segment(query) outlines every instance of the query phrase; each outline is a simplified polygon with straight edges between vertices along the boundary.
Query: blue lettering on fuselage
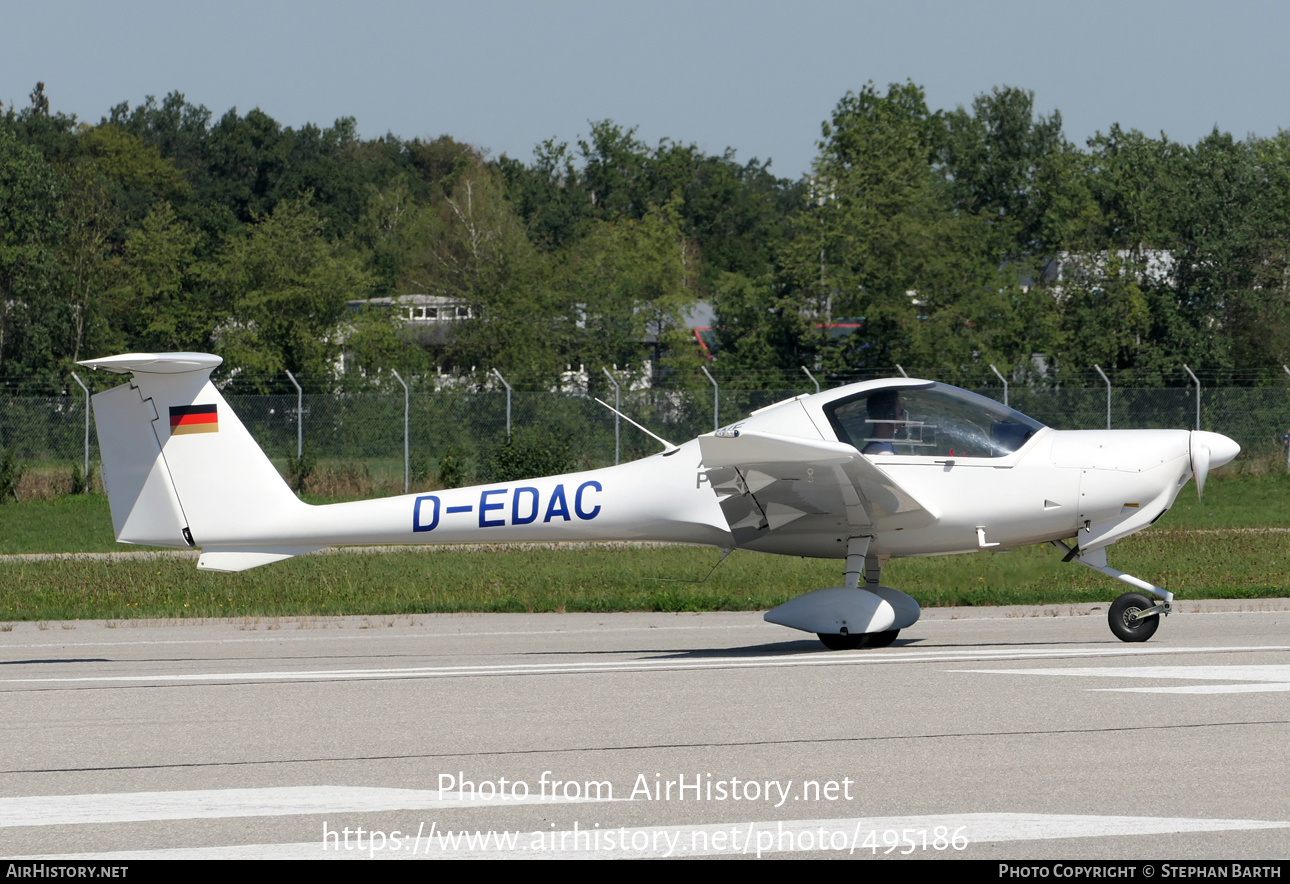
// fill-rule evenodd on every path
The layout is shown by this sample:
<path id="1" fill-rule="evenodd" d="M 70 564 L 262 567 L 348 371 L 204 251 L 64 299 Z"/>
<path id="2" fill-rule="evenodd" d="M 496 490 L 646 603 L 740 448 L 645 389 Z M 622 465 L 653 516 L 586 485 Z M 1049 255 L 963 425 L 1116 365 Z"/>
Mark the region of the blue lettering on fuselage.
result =
<path id="1" fill-rule="evenodd" d="M 569 510 L 563 486 L 564 485 L 560 484 L 556 486 L 548 505 L 543 522 L 550 522 L 554 516 L 560 516 L 566 521 L 570 520 Z"/>
<path id="2" fill-rule="evenodd" d="M 413 527 L 413 532 L 427 532 L 432 530 L 438 525 L 440 513 L 440 501 L 438 497 L 433 495 L 417 497 L 414 504 Z M 429 502 L 432 513 L 428 524 L 423 524 L 422 513 L 422 507 L 425 502 Z"/>
<path id="3" fill-rule="evenodd" d="M 527 487 L 517 487 L 513 492 L 511 521 L 512 525 L 529 524 L 536 520 L 539 512 L 539 492 L 537 488 Z M 526 515 L 521 516 L 521 502 L 522 496 L 531 496 L 531 511 Z"/>
<path id="4" fill-rule="evenodd" d="M 501 526 L 505 524 L 505 519 L 501 518 L 493 520 L 486 518 L 489 510 L 504 510 L 505 503 L 488 503 L 488 497 L 496 495 L 505 495 L 506 489 L 497 490 L 488 490 L 481 493 L 480 503 L 479 522 L 480 527 L 488 527 Z"/>
<path id="5" fill-rule="evenodd" d="M 479 500 L 478 527 L 485 528 L 532 524 L 543 510 L 540 489 L 530 486 L 522 486 L 511 489 L 501 488 L 482 490 Z M 572 522 L 574 514 L 580 520 L 587 521 L 595 519 L 603 509 L 590 495 L 604 491 L 600 482 L 592 480 L 580 484 L 574 492 L 572 513 L 563 483 L 555 485 L 546 504 L 543 522 L 551 522 L 554 518 Z M 431 532 L 440 525 L 441 513 L 445 515 L 474 512 L 474 504 L 443 507 L 439 495 L 423 495 L 415 498 L 413 510 L 413 533 Z M 511 498 L 509 522 L 506 516 L 506 496 L 509 492 Z"/>
<path id="6" fill-rule="evenodd" d="M 589 512 L 584 512 L 583 507 L 583 494 L 587 489 L 592 488 L 598 492 L 603 489 L 599 482 L 593 480 L 583 483 L 577 490 L 575 494 L 575 512 L 580 519 L 587 520 L 594 519 L 599 513 L 601 508 L 598 504 Z"/>

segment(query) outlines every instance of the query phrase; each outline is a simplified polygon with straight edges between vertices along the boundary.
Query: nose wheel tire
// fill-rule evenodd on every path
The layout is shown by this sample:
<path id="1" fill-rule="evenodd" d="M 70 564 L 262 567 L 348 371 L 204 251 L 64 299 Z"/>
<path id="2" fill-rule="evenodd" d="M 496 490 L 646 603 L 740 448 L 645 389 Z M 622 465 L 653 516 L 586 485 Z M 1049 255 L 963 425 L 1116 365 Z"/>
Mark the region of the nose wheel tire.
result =
<path id="1" fill-rule="evenodd" d="M 1108 617 L 1110 628 L 1117 638 L 1126 642 L 1142 642 L 1151 638 L 1159 626 L 1160 617 L 1159 613 L 1140 619 L 1133 619 L 1135 614 L 1152 609 L 1156 605 L 1149 597 L 1141 593 L 1125 593 L 1117 598 L 1110 607 Z"/>
<path id="2" fill-rule="evenodd" d="M 817 633 L 817 636 L 828 650 L 850 650 L 862 648 L 877 648 L 890 646 L 895 640 L 899 634 L 900 630 L 889 630 L 876 633 L 844 634 L 835 634 Z"/>

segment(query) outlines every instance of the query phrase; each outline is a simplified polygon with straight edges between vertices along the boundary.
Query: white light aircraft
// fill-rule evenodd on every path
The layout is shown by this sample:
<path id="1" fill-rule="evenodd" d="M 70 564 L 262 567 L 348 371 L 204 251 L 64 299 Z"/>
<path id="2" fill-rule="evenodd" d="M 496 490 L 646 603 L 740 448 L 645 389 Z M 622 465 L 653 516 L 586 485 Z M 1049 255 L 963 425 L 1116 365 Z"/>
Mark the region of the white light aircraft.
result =
<path id="1" fill-rule="evenodd" d="M 124 354 L 81 363 L 89 367 L 133 375 L 131 382 L 93 396 L 106 484 L 117 541 L 201 551 L 199 569 L 237 571 L 340 545 L 628 540 L 682 542 L 846 561 L 844 584 L 797 597 L 765 614 L 767 621 L 815 633 L 830 650 L 887 646 L 920 616 L 919 604 L 907 594 L 880 584 L 881 567 L 892 557 L 963 553 L 1045 543 L 1065 548 L 1066 557 L 1143 591 L 1123 594 L 1110 606 L 1110 629 L 1123 641 L 1146 641 L 1172 608 L 1172 593 L 1107 566 L 1106 548 L 1159 519 L 1191 477 L 1201 492 L 1209 469 L 1231 461 L 1241 449 L 1218 433 L 1180 430 L 1057 431 L 989 399 L 943 384 L 913 379 L 871 381 L 792 399 L 754 412 L 746 419 L 639 461 L 594 471 L 358 502 L 313 506 L 298 500 L 208 378 L 221 359 L 205 353 Z"/>

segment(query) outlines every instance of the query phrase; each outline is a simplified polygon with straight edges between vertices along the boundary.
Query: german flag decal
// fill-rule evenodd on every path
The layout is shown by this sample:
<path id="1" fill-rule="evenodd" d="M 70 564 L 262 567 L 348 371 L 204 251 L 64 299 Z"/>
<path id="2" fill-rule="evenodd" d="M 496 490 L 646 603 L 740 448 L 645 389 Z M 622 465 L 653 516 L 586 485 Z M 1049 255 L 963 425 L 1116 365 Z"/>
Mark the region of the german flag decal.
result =
<path id="1" fill-rule="evenodd" d="M 170 423 L 171 435 L 218 432 L 218 421 L 217 408 L 215 404 L 206 405 L 174 406 L 170 407 Z"/>

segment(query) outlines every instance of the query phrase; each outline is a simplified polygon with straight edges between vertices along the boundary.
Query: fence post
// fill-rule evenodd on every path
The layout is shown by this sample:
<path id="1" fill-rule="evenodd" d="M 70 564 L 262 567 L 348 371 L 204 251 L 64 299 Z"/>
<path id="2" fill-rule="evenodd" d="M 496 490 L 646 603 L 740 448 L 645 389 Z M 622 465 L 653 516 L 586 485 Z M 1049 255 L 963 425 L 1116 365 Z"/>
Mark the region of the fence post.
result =
<path id="1" fill-rule="evenodd" d="M 512 390 L 511 386 L 507 383 L 498 370 L 494 368 L 492 371 L 505 386 L 507 393 L 506 421 L 508 442 L 511 440 L 511 412 Z"/>
<path id="2" fill-rule="evenodd" d="M 620 390 L 620 384 L 607 369 L 602 366 L 602 370 L 606 376 L 615 387 L 615 409 L 621 411 Z M 619 415 L 615 412 L 615 465 L 620 464 L 620 424 Z"/>
<path id="3" fill-rule="evenodd" d="M 1107 428 L 1109 431 L 1112 427 L 1111 416 L 1111 404 L 1112 390 L 1111 383 L 1099 365 L 1095 364 L 1094 367 L 1102 378 L 1106 384 L 1107 390 Z"/>
<path id="4" fill-rule="evenodd" d="M 1290 471 L 1290 429 L 1286 429 L 1285 438 L 1286 440 L 1284 444 L 1286 449 L 1287 459 L 1287 470 Z M 1286 373 L 1290 377 L 1290 366 L 1283 364 L 1283 369 Z"/>
<path id="5" fill-rule="evenodd" d="M 815 385 L 816 393 L 820 393 L 820 384 L 804 364 L 801 369 L 806 375 Z"/>
<path id="6" fill-rule="evenodd" d="M 302 389 L 290 371 L 285 372 L 289 379 L 297 391 L 297 412 L 298 438 L 297 459 L 302 459 L 303 443 L 303 418 Z"/>
<path id="7" fill-rule="evenodd" d="M 405 471 L 405 481 L 404 494 L 408 493 L 410 489 L 409 428 L 409 390 L 407 385 L 396 370 L 392 370 L 392 375 L 403 387 L 405 394 L 404 427 L 404 449 Z"/>
<path id="8" fill-rule="evenodd" d="M 716 381 L 712 377 L 705 366 L 700 366 L 702 370 L 714 387 L 714 431 L 720 427 L 719 416 L 719 387 Z"/>
<path id="9" fill-rule="evenodd" d="M 1004 394 L 1003 403 L 1007 408 L 1008 404 L 1008 382 L 993 364 L 988 365 L 999 379 L 1003 382 L 1004 388 Z"/>
<path id="10" fill-rule="evenodd" d="M 1195 428 L 1197 431 L 1201 430 L 1201 385 L 1197 377 L 1187 365 L 1183 365 L 1184 369 L 1195 383 L 1196 387 L 1196 415 Z"/>
<path id="11" fill-rule="evenodd" d="M 88 389 L 75 372 L 71 372 L 71 375 L 81 387 L 85 394 L 85 423 L 84 446 L 84 467 L 83 478 L 85 482 L 84 494 L 89 492 L 89 438 L 90 416 L 90 395 Z"/>

